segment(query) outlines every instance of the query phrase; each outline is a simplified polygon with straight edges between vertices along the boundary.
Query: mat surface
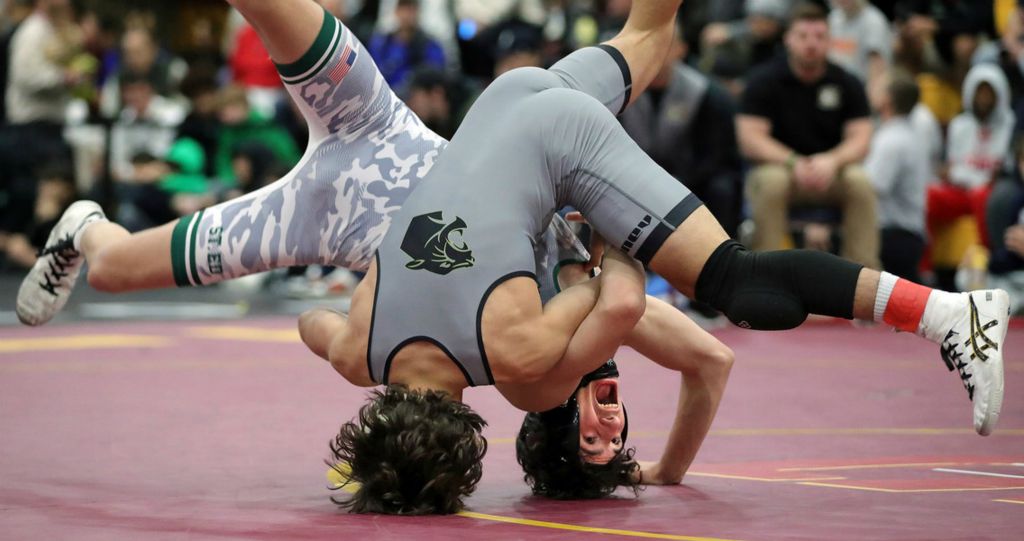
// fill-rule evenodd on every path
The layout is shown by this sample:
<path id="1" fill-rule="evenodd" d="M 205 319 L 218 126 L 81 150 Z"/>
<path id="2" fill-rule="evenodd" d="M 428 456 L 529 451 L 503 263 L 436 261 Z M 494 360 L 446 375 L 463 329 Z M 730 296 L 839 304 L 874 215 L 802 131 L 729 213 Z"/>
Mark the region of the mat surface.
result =
<path id="1" fill-rule="evenodd" d="M 0 328 L 0 539 L 148 540 L 155 539 L 522 539 L 625 538 L 767 540 L 1007 540 L 1024 539 L 1024 329 L 1010 330 L 1005 406 L 998 431 L 987 439 L 973 434 L 968 400 L 956 377 L 947 372 L 934 347 L 912 336 L 842 325 L 817 325 L 786 333 L 759 333 L 730 329 L 716 334 L 736 351 L 737 363 L 715 427 L 682 486 L 648 488 L 637 498 L 627 495 L 594 502 L 554 502 L 531 497 L 514 460 L 513 438 L 521 418 L 493 389 L 471 389 L 465 399 L 489 421 L 485 476 L 462 516 L 411 518 L 348 515 L 334 508 L 325 485 L 327 442 L 360 405 L 365 392 L 350 386 L 298 342 L 293 317 L 217 323 L 76 324 L 33 329 Z M 628 350 L 621 351 L 622 392 L 631 414 L 630 442 L 645 461 L 658 458 L 674 410 L 680 379 Z"/>

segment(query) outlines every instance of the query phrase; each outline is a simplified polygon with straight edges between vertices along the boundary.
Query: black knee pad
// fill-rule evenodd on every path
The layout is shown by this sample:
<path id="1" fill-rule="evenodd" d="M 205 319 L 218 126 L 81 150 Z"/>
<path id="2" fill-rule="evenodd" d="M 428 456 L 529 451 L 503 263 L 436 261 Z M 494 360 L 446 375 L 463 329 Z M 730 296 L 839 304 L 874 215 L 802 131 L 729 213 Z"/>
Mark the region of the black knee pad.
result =
<path id="1" fill-rule="evenodd" d="M 794 328 L 803 323 L 809 313 L 821 314 L 852 319 L 853 301 L 861 266 L 823 252 L 804 250 L 794 250 L 759 253 L 749 251 L 736 241 L 726 241 L 712 254 L 701 273 L 696 286 L 696 298 L 720 310 L 737 326 L 760 330 L 782 330 Z"/>

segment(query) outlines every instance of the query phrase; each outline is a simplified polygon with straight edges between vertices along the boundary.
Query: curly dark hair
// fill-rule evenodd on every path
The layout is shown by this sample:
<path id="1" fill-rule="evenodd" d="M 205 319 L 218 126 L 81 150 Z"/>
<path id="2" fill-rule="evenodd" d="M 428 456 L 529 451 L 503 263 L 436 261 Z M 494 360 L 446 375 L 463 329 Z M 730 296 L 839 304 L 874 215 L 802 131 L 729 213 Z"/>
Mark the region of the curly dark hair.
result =
<path id="1" fill-rule="evenodd" d="M 468 406 L 439 391 L 413 391 L 402 385 L 390 385 L 382 391 L 373 391 L 355 419 L 344 424 L 330 446 L 334 458 L 327 464 L 347 478 L 347 482 L 335 489 L 343 488 L 349 483 L 357 483 L 358 487 L 350 497 L 332 497 L 332 501 L 352 512 L 407 515 L 448 514 L 457 512 L 463 507 L 463 499 L 473 492 L 482 475 L 482 460 L 488 445 L 480 431 L 487 423 Z M 342 464 L 346 464 L 351 471 L 344 471 Z"/>
<path id="2" fill-rule="evenodd" d="M 536 414 L 526 414 L 517 438 L 516 447 L 517 460 L 525 472 L 524 479 L 535 495 L 561 500 L 584 499 L 595 499 L 608 496 L 620 486 L 627 487 L 635 496 L 639 494 L 639 483 L 632 479 L 632 474 L 639 469 L 639 465 L 634 459 L 635 447 L 619 452 L 608 464 L 593 464 L 584 462 L 578 453 L 570 453 L 564 444 L 566 438 L 578 438 L 578 430 L 567 431 L 563 428 L 549 426 Z"/>

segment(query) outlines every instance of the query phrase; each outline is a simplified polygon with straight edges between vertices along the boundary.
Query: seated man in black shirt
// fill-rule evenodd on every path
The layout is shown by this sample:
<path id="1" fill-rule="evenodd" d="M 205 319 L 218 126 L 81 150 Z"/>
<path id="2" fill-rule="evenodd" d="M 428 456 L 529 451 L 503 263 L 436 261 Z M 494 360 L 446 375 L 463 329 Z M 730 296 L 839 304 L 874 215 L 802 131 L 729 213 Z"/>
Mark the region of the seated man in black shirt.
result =
<path id="1" fill-rule="evenodd" d="M 876 199 L 872 186 L 859 163 L 867 155 L 872 129 L 864 87 L 854 76 L 827 61 L 829 33 L 825 12 L 816 5 L 808 4 L 795 9 L 786 36 L 787 57 L 763 67 L 752 74 L 742 100 L 737 125 L 741 150 L 746 158 L 756 163 L 747 180 L 747 195 L 751 204 L 756 230 L 752 245 L 755 250 L 782 249 L 787 229 L 789 205 L 836 205 L 842 210 L 843 257 L 869 267 L 879 269 L 879 244 Z"/>

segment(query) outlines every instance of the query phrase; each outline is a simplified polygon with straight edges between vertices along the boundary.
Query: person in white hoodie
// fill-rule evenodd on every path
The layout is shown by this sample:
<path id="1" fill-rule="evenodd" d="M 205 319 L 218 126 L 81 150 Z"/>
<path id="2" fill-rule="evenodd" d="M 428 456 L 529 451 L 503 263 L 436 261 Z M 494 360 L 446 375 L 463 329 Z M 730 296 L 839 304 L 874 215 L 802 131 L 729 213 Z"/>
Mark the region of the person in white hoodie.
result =
<path id="1" fill-rule="evenodd" d="M 985 209 L 994 181 L 1003 169 L 1008 156 L 1016 117 L 1010 107 L 1009 85 L 1005 76 L 998 66 L 993 64 L 980 64 L 972 67 L 965 80 L 962 93 L 964 112 L 955 117 L 949 126 L 947 142 L 947 171 L 941 183 L 929 186 L 928 195 L 928 221 L 931 228 L 943 225 L 965 215 L 975 215 L 983 241 L 988 244 Z"/>

